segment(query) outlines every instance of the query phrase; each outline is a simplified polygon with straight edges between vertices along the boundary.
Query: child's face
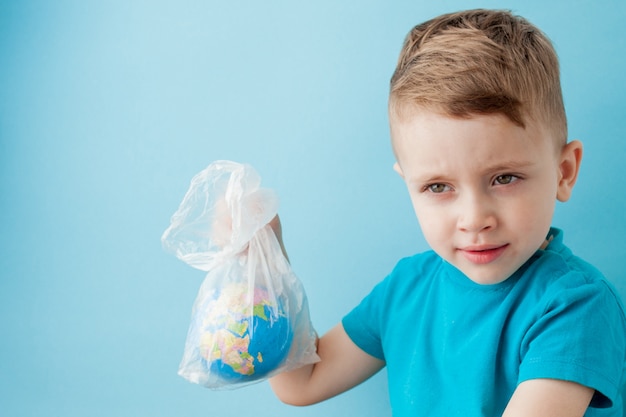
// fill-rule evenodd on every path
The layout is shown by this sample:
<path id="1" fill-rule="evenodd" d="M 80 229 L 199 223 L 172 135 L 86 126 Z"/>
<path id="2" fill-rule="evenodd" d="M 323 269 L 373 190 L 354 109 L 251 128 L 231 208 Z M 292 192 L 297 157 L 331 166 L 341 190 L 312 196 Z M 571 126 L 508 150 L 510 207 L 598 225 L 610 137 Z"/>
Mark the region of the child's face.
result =
<path id="1" fill-rule="evenodd" d="M 420 110 L 403 120 L 392 117 L 391 134 L 398 160 L 396 169 L 405 179 L 415 211 L 424 235 L 433 250 L 475 282 L 482 284 L 493 284 L 503 281 L 511 275 L 543 245 L 550 227 L 557 199 L 566 200 L 573 184 L 564 184 L 562 171 L 570 169 L 563 162 L 563 154 L 573 151 L 567 146 L 560 150 L 546 129 L 530 124 L 525 128 L 519 127 L 501 115 L 480 115 L 467 119 L 453 118 L 424 110 Z M 578 148 L 575 169 L 577 174 L 581 152 Z"/>

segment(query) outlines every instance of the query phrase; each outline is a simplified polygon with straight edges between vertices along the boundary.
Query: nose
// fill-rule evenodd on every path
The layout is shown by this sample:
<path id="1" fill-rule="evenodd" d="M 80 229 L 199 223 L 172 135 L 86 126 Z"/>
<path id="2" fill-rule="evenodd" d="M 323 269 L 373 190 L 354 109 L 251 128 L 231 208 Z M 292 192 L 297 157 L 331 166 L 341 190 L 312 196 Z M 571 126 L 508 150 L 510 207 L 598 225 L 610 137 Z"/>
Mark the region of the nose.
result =
<path id="1" fill-rule="evenodd" d="M 488 196 L 480 193 L 468 193 L 462 200 L 459 208 L 459 212 L 457 220 L 457 226 L 459 230 L 466 232 L 478 233 L 479 232 L 489 230 L 495 227 L 497 223 L 494 204 Z"/>

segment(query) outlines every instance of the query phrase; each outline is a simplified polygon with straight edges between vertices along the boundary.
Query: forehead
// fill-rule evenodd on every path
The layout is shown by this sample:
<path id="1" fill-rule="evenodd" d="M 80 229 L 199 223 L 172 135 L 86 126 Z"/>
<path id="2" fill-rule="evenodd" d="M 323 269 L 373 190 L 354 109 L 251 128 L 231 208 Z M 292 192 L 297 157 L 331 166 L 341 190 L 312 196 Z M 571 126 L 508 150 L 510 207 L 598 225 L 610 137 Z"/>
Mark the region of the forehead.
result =
<path id="1" fill-rule="evenodd" d="M 453 130 L 457 128 L 464 131 L 470 128 L 487 131 L 498 130 L 502 132 L 509 130 L 509 134 L 536 139 L 550 140 L 554 143 L 559 144 L 552 133 L 550 127 L 531 117 L 523 126 L 511 120 L 503 113 L 472 114 L 464 116 L 449 115 L 444 109 L 435 106 L 409 105 L 390 105 L 389 112 L 389 120 L 391 132 L 391 139 L 395 140 L 398 136 L 402 136 L 411 131 L 415 134 L 421 134 L 428 130 L 431 134 L 443 133 L 447 130 Z"/>
<path id="2" fill-rule="evenodd" d="M 534 124 L 529 124 L 525 127 L 518 126 L 501 114 L 479 115 L 467 118 L 458 118 L 431 111 L 420 111 L 404 117 L 390 117 L 390 124 L 392 141 L 397 160 L 404 171 L 427 170 L 450 170 L 462 167 L 476 169 L 489 165 L 510 164 L 516 161 L 525 164 L 541 160 L 546 156 L 552 156 L 554 147 L 547 131 Z"/>

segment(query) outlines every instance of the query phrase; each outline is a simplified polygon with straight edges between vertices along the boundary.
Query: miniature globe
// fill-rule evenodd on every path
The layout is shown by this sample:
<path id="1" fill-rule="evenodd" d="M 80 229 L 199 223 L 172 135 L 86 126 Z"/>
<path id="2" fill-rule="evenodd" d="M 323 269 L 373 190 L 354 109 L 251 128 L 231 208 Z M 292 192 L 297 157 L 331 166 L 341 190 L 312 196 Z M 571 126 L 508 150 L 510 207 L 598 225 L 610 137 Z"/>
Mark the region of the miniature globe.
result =
<path id="1" fill-rule="evenodd" d="M 200 336 L 200 354 L 208 372 L 226 380 L 252 381 L 263 377 L 280 366 L 288 355 L 293 336 L 289 320 L 282 306 L 263 288 L 254 288 L 254 294 L 243 284 L 230 284 L 221 289 L 207 306 L 207 313 L 204 318 Z"/>

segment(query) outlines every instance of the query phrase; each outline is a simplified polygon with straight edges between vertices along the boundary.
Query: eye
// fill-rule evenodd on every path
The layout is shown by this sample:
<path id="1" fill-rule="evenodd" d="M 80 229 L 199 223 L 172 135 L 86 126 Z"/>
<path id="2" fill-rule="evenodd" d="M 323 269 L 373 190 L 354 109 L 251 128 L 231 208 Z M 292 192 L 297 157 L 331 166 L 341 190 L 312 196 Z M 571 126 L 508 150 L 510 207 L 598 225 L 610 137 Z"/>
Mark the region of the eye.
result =
<path id="1" fill-rule="evenodd" d="M 450 187 L 444 184 L 438 183 L 434 183 L 436 184 L 431 184 L 427 186 L 426 185 L 426 190 L 432 193 L 442 193 L 449 190 L 451 188 Z"/>
<path id="2" fill-rule="evenodd" d="M 494 183 L 500 185 L 506 185 L 514 182 L 519 179 L 517 176 L 510 174 L 503 174 L 505 175 L 500 175 L 495 178 Z"/>

